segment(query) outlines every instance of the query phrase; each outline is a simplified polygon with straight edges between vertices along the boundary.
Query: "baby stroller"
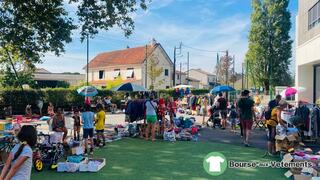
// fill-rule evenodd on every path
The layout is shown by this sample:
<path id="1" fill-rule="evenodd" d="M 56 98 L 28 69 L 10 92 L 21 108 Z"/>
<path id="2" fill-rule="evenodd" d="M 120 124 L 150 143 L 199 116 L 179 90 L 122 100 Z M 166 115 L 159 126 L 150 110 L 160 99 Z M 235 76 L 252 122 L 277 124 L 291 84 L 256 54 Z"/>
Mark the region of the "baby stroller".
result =
<path id="1" fill-rule="evenodd" d="M 215 106 L 213 106 L 209 109 L 210 115 L 210 116 L 207 122 L 207 126 L 210 127 L 216 128 L 214 127 L 218 126 L 220 129 L 221 127 L 221 122 L 219 110 L 217 110 Z"/>
<path id="2" fill-rule="evenodd" d="M 58 160 L 65 156 L 65 146 L 63 143 L 59 142 L 52 142 L 51 137 L 50 135 L 41 133 L 39 134 L 38 135 L 38 142 L 36 146 L 35 150 L 33 154 L 33 163 L 34 167 L 37 172 L 41 172 L 43 170 L 44 166 L 45 165 L 49 165 L 49 169 L 56 169 L 57 167 Z"/>

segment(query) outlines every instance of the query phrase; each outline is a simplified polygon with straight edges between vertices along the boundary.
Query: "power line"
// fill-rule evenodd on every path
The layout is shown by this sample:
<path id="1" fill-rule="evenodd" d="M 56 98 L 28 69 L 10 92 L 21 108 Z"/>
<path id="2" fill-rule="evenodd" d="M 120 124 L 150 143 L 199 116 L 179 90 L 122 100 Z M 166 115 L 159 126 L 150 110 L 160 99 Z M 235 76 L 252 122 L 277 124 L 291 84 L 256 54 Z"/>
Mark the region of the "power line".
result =
<path id="1" fill-rule="evenodd" d="M 224 53 L 227 51 L 220 51 L 222 50 L 218 51 L 215 51 L 202 49 L 193 47 L 183 44 L 181 45 L 184 46 L 184 47 L 198 51 L 207 52 L 213 53 L 217 53 L 222 52 L 220 53 Z"/>

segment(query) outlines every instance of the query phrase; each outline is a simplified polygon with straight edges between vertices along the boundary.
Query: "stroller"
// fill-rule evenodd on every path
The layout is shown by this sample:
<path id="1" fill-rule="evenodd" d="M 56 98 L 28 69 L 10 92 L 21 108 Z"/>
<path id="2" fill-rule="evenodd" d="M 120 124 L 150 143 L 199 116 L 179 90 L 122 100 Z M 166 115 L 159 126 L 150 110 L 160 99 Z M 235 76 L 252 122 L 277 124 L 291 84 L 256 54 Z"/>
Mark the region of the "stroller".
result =
<path id="1" fill-rule="evenodd" d="M 214 129 L 217 125 L 220 129 L 221 127 L 221 122 L 219 110 L 216 110 L 218 109 L 214 106 L 213 106 L 209 109 L 210 115 L 210 116 L 207 122 L 207 126 L 209 127 L 213 127 Z"/>
<path id="2" fill-rule="evenodd" d="M 67 146 L 60 142 L 53 142 L 52 138 L 50 135 L 41 133 L 39 134 L 38 135 L 38 141 L 37 145 L 33 154 L 33 163 L 34 167 L 37 172 L 41 172 L 44 168 L 44 165 L 49 165 L 49 169 L 53 170 L 57 168 L 57 164 L 59 159 L 63 158 L 65 156 L 65 152 L 68 148 Z"/>

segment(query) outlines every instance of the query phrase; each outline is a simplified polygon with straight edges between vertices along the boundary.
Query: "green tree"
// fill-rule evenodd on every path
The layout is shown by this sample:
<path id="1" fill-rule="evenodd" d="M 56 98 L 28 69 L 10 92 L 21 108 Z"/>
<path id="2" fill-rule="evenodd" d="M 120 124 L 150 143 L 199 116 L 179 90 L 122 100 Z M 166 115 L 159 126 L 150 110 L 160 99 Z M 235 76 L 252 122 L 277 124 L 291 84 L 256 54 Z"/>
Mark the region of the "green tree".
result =
<path id="1" fill-rule="evenodd" d="M 232 69 L 233 62 L 233 58 L 230 56 L 227 57 L 226 55 L 221 57 L 220 58 L 219 62 L 216 67 L 216 72 L 218 80 L 219 83 L 222 84 L 227 85 L 230 83 L 228 82 L 233 82 L 234 78 L 233 77 L 233 67 Z"/>
<path id="2" fill-rule="evenodd" d="M 149 80 L 150 78 L 151 83 L 149 88 L 150 90 L 154 90 L 157 86 L 161 86 L 164 82 L 164 79 L 159 79 L 159 78 L 163 72 L 163 67 L 159 67 L 159 61 L 158 57 L 154 54 L 150 56 L 150 57 L 147 61 L 147 73 Z"/>
<path id="3" fill-rule="evenodd" d="M 129 36 L 134 28 L 133 20 L 131 14 L 138 10 L 139 4 L 142 9 L 146 9 L 146 5 L 145 0 L 122 0 L 118 1 L 106 0 L 68 0 L 69 4 L 77 5 L 76 20 L 72 19 L 65 8 L 64 4 L 65 0 L 27 0 L 2 0 L 0 3 L 0 62 L 2 66 L 10 65 L 12 68 L 17 79 L 19 79 L 18 73 L 15 66 L 15 61 L 19 61 L 19 63 L 32 67 L 37 63 L 42 63 L 41 57 L 46 53 L 51 52 L 58 56 L 64 52 L 64 44 L 71 42 L 71 38 L 72 30 L 79 28 L 82 42 L 87 37 L 92 38 L 101 30 L 108 30 L 116 26 L 124 31 L 125 36 Z"/>
<path id="4" fill-rule="evenodd" d="M 293 82 L 288 80 L 288 78 L 292 80 L 289 68 L 291 61 L 291 52 L 292 40 L 290 39 L 289 32 L 291 28 L 290 13 L 288 10 L 288 6 L 289 0 L 252 0 L 252 5 L 253 11 L 251 15 L 251 25 L 249 37 L 249 48 L 246 57 L 247 72 L 251 80 L 255 86 L 263 86 L 268 93 L 270 85 L 272 87 L 279 85 L 289 85 Z"/>

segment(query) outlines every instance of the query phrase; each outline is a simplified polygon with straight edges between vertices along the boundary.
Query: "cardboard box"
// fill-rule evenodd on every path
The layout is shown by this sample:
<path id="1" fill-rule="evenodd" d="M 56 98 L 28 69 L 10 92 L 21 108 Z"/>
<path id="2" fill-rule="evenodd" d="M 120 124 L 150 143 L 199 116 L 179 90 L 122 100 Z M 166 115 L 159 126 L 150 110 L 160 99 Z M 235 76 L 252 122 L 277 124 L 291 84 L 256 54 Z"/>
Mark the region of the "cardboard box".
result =
<path id="1" fill-rule="evenodd" d="M 294 135 L 290 135 L 286 137 L 289 141 L 290 142 L 298 140 L 297 139 Z"/>
<path id="2" fill-rule="evenodd" d="M 280 135 L 276 135 L 275 138 L 277 140 L 283 141 L 286 137 L 285 135 L 281 135 L 280 137 Z"/>
<path id="3" fill-rule="evenodd" d="M 289 153 L 288 153 L 284 155 L 282 162 L 284 162 L 288 163 L 292 161 L 293 159 L 292 155 Z"/>
<path id="4" fill-rule="evenodd" d="M 311 180 L 312 178 L 312 176 L 296 175 L 294 175 L 294 180 Z"/>
<path id="5" fill-rule="evenodd" d="M 58 165 L 57 172 L 77 172 L 79 169 L 80 163 L 76 163 L 64 162 L 59 162 Z"/>
<path id="6" fill-rule="evenodd" d="M 106 165 L 106 159 L 102 158 L 97 158 L 95 159 L 87 159 L 89 160 L 82 162 L 84 163 L 80 163 L 79 170 L 81 172 L 97 172 L 101 169 Z M 90 161 L 99 161 L 100 163 L 99 165 L 95 164 L 91 164 Z"/>

